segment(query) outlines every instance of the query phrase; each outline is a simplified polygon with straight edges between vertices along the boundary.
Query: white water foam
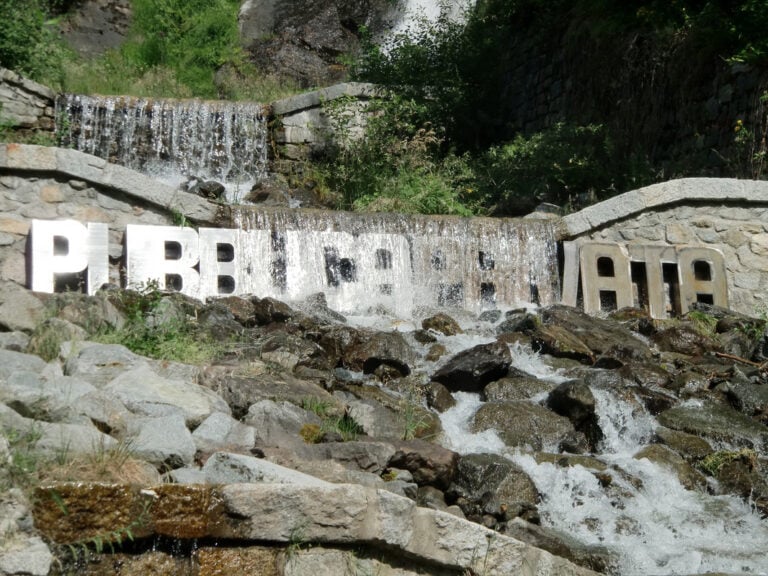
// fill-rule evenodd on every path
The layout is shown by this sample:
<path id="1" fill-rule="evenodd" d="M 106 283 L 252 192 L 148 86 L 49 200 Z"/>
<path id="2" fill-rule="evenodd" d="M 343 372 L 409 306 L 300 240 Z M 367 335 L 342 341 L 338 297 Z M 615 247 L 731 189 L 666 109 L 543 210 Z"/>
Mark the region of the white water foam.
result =
<path id="1" fill-rule="evenodd" d="M 635 460 L 634 454 L 651 440 L 656 426 L 655 419 L 642 408 L 642 404 L 607 390 L 593 390 L 596 400 L 599 423 L 605 435 L 598 458 L 608 466 L 604 474 L 610 475 L 610 486 L 604 486 L 606 478 L 580 465 L 562 467 L 549 463 L 538 464 L 532 455 L 510 451 L 492 429 L 477 435 L 469 431 L 472 418 L 482 402 L 478 394 L 454 393 L 458 405 L 441 415 L 445 436 L 445 445 L 459 453 L 488 452 L 505 455 L 521 466 L 532 479 L 543 496 L 538 508 L 544 524 L 566 533 L 585 544 L 604 547 L 617 558 L 609 573 L 617 576 L 676 575 L 721 572 L 732 574 L 768 575 L 768 525 L 742 499 L 732 496 L 717 496 L 684 489 L 673 472 L 646 459 Z M 516 366 L 530 373 L 535 372 L 549 378 L 561 378 L 524 347 L 515 347 Z"/>

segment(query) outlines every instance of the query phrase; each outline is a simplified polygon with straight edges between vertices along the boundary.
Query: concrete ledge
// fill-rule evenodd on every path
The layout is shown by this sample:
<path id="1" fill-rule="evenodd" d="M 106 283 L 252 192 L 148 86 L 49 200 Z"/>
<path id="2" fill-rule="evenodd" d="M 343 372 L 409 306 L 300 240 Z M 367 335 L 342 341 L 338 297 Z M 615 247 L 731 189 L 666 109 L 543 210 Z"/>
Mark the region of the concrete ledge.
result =
<path id="1" fill-rule="evenodd" d="M 51 147 L 15 144 L 0 144 L 0 172 L 31 172 L 57 174 L 69 179 L 82 180 L 103 188 L 107 194 L 112 190 L 126 195 L 169 212 L 177 212 L 194 222 L 204 224 L 216 224 L 220 206 L 194 195 L 180 191 L 133 170 L 109 163 L 98 157 L 73 150 Z"/>
<path id="2" fill-rule="evenodd" d="M 619 195 L 562 218 L 559 223 L 557 233 L 558 239 L 570 239 L 650 209 L 658 209 L 680 203 L 722 203 L 743 202 L 749 204 L 768 204 L 768 181 L 761 181 L 715 178 L 686 178 L 653 185 Z"/>
<path id="3" fill-rule="evenodd" d="M 374 84 L 353 82 L 334 85 L 330 87 L 294 96 L 273 102 L 271 105 L 273 115 L 278 116 L 292 114 L 310 108 L 319 107 L 325 102 L 337 99 L 344 96 L 354 97 L 360 99 L 368 99 L 376 96 L 379 89 Z"/>

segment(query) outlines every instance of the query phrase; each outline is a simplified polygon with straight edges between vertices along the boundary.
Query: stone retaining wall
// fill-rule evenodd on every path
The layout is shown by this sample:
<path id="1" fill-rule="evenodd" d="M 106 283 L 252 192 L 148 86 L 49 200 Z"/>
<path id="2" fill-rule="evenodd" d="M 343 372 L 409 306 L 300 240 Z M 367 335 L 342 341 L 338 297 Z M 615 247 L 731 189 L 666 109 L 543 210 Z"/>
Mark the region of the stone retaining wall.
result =
<path id="1" fill-rule="evenodd" d="M 131 170 L 112 164 L 90 155 L 68 149 L 14 144 L 0 144 L 0 277 L 27 285 L 26 263 L 27 237 L 32 219 L 72 219 L 82 222 L 100 222 L 110 224 L 110 249 L 117 251 L 109 256 L 121 257 L 124 231 L 127 224 L 169 225 L 178 224 L 184 219 L 191 223 L 216 226 L 219 207 L 196 196 L 176 190 Z M 119 283 L 119 278 L 111 278 L 115 283 Z"/>
<path id="2" fill-rule="evenodd" d="M 23 77 L 12 71 L 0 67 L 0 122 L 19 129 L 42 130 L 52 131 L 54 127 L 54 103 L 55 93 L 49 88 Z"/>
<path id="3" fill-rule="evenodd" d="M 372 98 L 376 96 L 375 85 L 362 83 L 343 83 L 312 92 L 301 94 L 272 103 L 271 138 L 276 146 L 270 151 L 271 171 L 290 174 L 298 162 L 306 159 L 326 146 L 335 136 L 339 145 L 361 136 L 364 128 L 366 119 L 366 111 Z"/>
<path id="4" fill-rule="evenodd" d="M 699 246 L 719 250 L 724 256 L 729 305 L 733 309 L 746 314 L 758 313 L 768 308 L 768 181 L 692 178 L 661 183 L 620 195 L 563 218 L 560 223 L 559 236 L 561 240 L 590 241 L 612 243 L 628 246 Z"/>

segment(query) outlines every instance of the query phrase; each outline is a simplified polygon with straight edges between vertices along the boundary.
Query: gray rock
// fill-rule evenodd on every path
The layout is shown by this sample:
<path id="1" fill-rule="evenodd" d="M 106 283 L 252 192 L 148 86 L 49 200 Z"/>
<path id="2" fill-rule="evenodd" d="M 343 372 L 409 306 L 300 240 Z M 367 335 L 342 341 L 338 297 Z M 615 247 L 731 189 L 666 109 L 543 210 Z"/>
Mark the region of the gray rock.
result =
<path id="1" fill-rule="evenodd" d="M 753 420 L 728 406 L 708 401 L 703 402 L 692 401 L 661 413 L 657 418 L 660 424 L 669 428 L 697 435 L 714 442 L 725 442 L 738 446 L 762 449 L 768 445 L 768 427 Z"/>
<path id="2" fill-rule="evenodd" d="M 535 451 L 544 450 L 558 452 L 560 443 L 574 433 L 574 428 L 569 420 L 541 406 L 521 401 L 487 403 L 482 406 L 475 415 L 471 425 L 472 432 L 479 432 L 489 429 L 495 429 L 501 438 L 508 446 L 527 447 Z"/>
<path id="3" fill-rule="evenodd" d="M 8 350 L 0 350 L 0 380 L 7 379 L 14 373 L 24 371 L 39 374 L 46 368 L 46 363 L 36 355 L 27 354 Z"/>
<path id="4" fill-rule="evenodd" d="M 297 484 L 308 486 L 325 486 L 329 483 L 312 476 L 275 464 L 266 460 L 238 454 L 223 452 L 217 452 L 208 459 L 202 469 L 206 476 L 207 482 L 213 484 L 252 483 Z"/>
<path id="5" fill-rule="evenodd" d="M 320 427 L 322 423 L 319 417 L 288 402 L 274 402 L 270 400 L 261 400 L 250 407 L 243 423 L 255 428 L 256 444 L 260 446 L 288 447 L 296 445 L 303 445 L 304 441 L 299 434 L 304 424 L 314 424 Z"/>
<path id="6" fill-rule="evenodd" d="M 44 303 L 32 293 L 16 283 L 8 281 L 0 281 L 0 331 L 16 331 L 31 332 L 39 322 L 45 318 L 46 312 Z"/>
<path id="7" fill-rule="evenodd" d="M 472 571 L 490 576 L 517 574 L 556 574 L 560 576 L 585 576 L 596 574 L 550 554 L 447 513 L 417 507 L 412 501 L 387 492 L 352 485 L 304 486 L 297 485 L 233 484 L 221 488 L 222 503 L 227 517 L 233 519 L 230 530 L 239 537 L 287 543 L 294 539 L 297 527 L 301 527 L 304 541 L 319 543 L 374 543 L 414 561 L 449 567 L 458 572 Z"/>
<path id="8" fill-rule="evenodd" d="M 157 466 L 172 469 L 188 465 L 193 461 L 196 449 L 192 436 L 185 424 L 184 419 L 180 414 L 155 418 L 136 418 L 130 422 L 127 433 L 132 440 L 132 448 L 135 455 Z"/>
<path id="9" fill-rule="evenodd" d="M 29 336 L 23 332 L 17 331 L 11 332 L 0 332 L 0 349 L 18 352 L 25 352 L 29 341 Z"/>
<path id="10" fill-rule="evenodd" d="M 98 388 L 101 388 L 130 369 L 149 364 L 148 360 L 132 352 L 124 346 L 113 344 L 100 344 L 92 342 L 80 342 L 63 345 L 62 354 L 68 359 L 65 363 L 65 374 L 81 378 L 91 383 Z"/>
<path id="11" fill-rule="evenodd" d="M 486 400 L 490 402 L 496 402 L 520 400 L 529 400 L 539 395 L 550 392 L 553 386 L 551 382 L 544 381 L 531 376 L 523 375 L 511 375 L 490 383 L 485 387 L 483 392 Z"/>
<path id="12" fill-rule="evenodd" d="M 536 508 L 540 495 L 533 482 L 519 466 L 500 456 L 491 454 L 471 454 L 462 457 L 459 462 L 455 478 L 447 492 L 451 499 L 457 502 L 467 516 L 477 518 L 486 513 L 501 519 L 508 519 L 520 516 L 537 519 Z"/>
<path id="13" fill-rule="evenodd" d="M 441 489 L 447 488 L 453 480 L 459 460 L 459 454 L 435 444 L 421 440 L 395 442 L 396 451 L 388 462 L 388 468 L 398 468 L 408 470 L 413 476 L 413 480 L 420 486 L 431 485 Z"/>
<path id="14" fill-rule="evenodd" d="M 130 411 L 140 415 L 160 416 L 178 413 L 182 414 L 188 426 L 196 426 L 214 412 L 230 413 L 229 408 L 224 401 L 209 389 L 180 380 L 167 379 L 160 376 L 146 365 L 140 365 L 119 375 L 104 387 L 104 391 L 112 394 L 123 403 Z"/>
<path id="15" fill-rule="evenodd" d="M 252 427 L 239 422 L 227 414 L 220 412 L 214 412 L 203 421 L 194 431 L 192 436 L 198 451 L 209 452 L 224 449 L 233 449 L 248 450 L 254 446 L 256 437 L 255 431 Z"/>
<path id="16" fill-rule="evenodd" d="M 183 484 L 205 484 L 208 482 L 206 474 L 201 469 L 194 467 L 185 467 L 169 471 L 164 477 L 174 483 Z"/>
<path id="17" fill-rule="evenodd" d="M 82 328 L 68 321 L 57 318 L 49 318 L 38 325 L 31 335 L 27 350 L 28 353 L 35 354 L 47 361 L 58 359 L 61 352 L 61 345 L 67 341 L 82 341 L 86 340 L 87 334 Z"/>
<path id="18" fill-rule="evenodd" d="M 347 468 L 353 470 L 359 470 L 379 475 L 386 469 L 391 458 L 395 454 L 395 449 L 391 444 L 382 442 L 372 442 L 355 441 L 351 442 L 341 442 L 310 445 L 304 453 L 308 459 L 329 459 L 340 463 Z"/>
<path id="19" fill-rule="evenodd" d="M 479 345 L 459 353 L 453 357 L 430 378 L 435 381 L 444 384 L 450 391 L 480 391 L 489 383 L 506 375 L 511 362 L 511 354 L 508 347 L 505 343 L 496 341 L 490 344 Z"/>
<path id="20" fill-rule="evenodd" d="M 0 380 L 0 400 L 23 416 L 34 419 L 55 422 L 63 420 L 69 415 L 72 406 L 76 406 L 79 398 L 96 390 L 91 384 L 76 378 L 62 376 L 51 379 L 45 378 L 33 372 L 17 371 L 5 379 Z"/>
<path id="21" fill-rule="evenodd" d="M 18 535 L 5 542 L 0 552 L 0 574 L 7 576 L 47 576 L 52 567 L 54 558 L 48 547 L 40 537 Z"/>
<path id="22" fill-rule="evenodd" d="M 44 454 L 62 456 L 69 454 L 83 454 L 96 453 L 109 449 L 117 444 L 116 440 L 100 431 L 91 424 L 76 424 L 58 423 L 36 422 L 33 427 L 40 432 L 40 438 L 35 444 L 35 450 Z"/>

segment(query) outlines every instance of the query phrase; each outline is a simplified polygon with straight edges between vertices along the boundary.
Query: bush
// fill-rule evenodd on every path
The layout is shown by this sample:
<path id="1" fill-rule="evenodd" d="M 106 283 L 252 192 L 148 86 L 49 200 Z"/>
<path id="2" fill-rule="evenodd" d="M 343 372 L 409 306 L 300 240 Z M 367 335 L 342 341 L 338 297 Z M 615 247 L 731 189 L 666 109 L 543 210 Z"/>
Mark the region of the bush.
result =
<path id="1" fill-rule="evenodd" d="M 511 142 L 490 148 L 477 160 L 476 175 L 480 193 L 494 214 L 516 215 L 528 213 L 540 202 L 552 202 L 560 205 L 577 202 L 585 198 L 604 198 L 614 193 L 616 183 L 613 175 L 611 146 L 601 125 L 576 126 L 563 123 L 559 123 L 550 128 L 527 137 L 519 135 Z"/>
<path id="2" fill-rule="evenodd" d="M 324 186 L 336 200 L 337 208 L 365 211 L 392 211 L 413 213 L 471 215 L 477 208 L 469 195 L 471 189 L 467 184 L 472 178 L 466 159 L 440 152 L 443 141 L 442 132 L 427 122 L 425 107 L 406 97 L 394 95 L 375 101 L 368 110 L 370 114 L 364 133 L 359 137 L 350 129 L 348 111 L 349 100 L 337 100 L 325 107 L 335 128 L 333 144 L 326 151 L 320 163 L 320 178 Z"/>
<path id="3" fill-rule="evenodd" d="M 48 5 L 40 0 L 0 0 L 0 66 L 13 70 L 39 81 L 56 86 L 61 83 L 62 63 L 65 57 L 65 50 L 47 18 Z"/>

